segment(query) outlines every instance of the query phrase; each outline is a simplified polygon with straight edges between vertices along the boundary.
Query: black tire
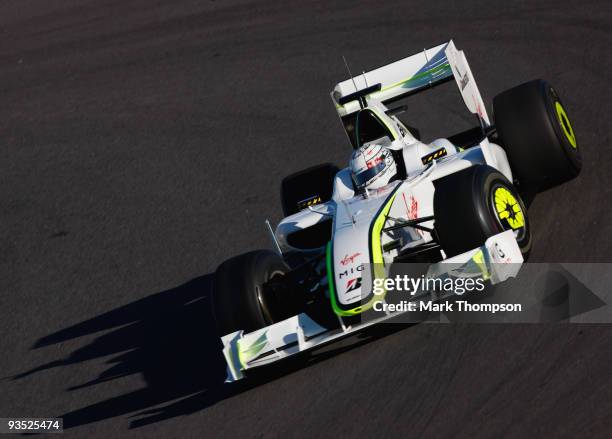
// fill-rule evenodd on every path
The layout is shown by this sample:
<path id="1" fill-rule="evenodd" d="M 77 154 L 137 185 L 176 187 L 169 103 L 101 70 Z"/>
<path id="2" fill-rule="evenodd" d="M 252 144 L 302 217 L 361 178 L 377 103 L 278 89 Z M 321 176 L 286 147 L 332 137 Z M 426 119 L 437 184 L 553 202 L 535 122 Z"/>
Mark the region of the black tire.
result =
<path id="1" fill-rule="evenodd" d="M 505 230 L 513 229 L 518 232 L 517 241 L 525 260 L 531 248 L 531 234 L 525 206 L 516 189 L 503 174 L 486 165 L 477 165 L 447 176 L 435 181 L 434 205 L 435 229 L 440 244 L 448 257 L 454 256 L 483 245 L 487 238 Z M 499 213 L 504 209 L 508 209 L 508 213 Z"/>
<path id="2" fill-rule="evenodd" d="M 290 175 L 284 178 L 281 184 L 281 198 L 282 208 L 285 216 L 291 215 L 300 211 L 299 203 L 305 200 L 312 199 L 318 204 L 330 200 L 332 196 L 333 188 L 333 182 L 335 175 L 340 171 L 338 167 L 330 163 L 326 163 L 309 168 Z"/>
<path id="3" fill-rule="evenodd" d="M 508 90 L 496 96 L 493 101 L 495 122 L 500 142 L 507 154 L 514 176 L 518 181 L 522 193 L 534 194 L 558 185 L 574 178 L 580 173 L 582 162 L 580 150 L 566 111 L 557 93 L 549 83 L 541 79 L 528 82 Z"/>
<path id="4" fill-rule="evenodd" d="M 221 264 L 215 273 L 212 304 L 217 327 L 221 336 L 239 330 L 250 332 L 274 323 L 274 317 L 270 312 L 269 298 L 263 293 L 262 286 L 274 276 L 282 276 L 289 271 L 289 268 L 278 254 L 268 250 L 257 250 L 230 259 Z"/>

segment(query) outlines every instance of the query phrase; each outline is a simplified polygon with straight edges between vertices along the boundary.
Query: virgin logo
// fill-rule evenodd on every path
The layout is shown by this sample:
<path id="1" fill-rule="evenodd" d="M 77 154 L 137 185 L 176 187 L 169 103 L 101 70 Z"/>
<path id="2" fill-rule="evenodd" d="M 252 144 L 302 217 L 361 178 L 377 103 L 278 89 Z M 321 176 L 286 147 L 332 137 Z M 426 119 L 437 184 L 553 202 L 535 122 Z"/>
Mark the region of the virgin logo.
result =
<path id="1" fill-rule="evenodd" d="M 339 262 L 343 265 L 346 265 L 350 263 L 354 263 L 355 258 L 361 255 L 359 252 L 352 255 L 353 256 L 345 255 L 345 257 Z"/>

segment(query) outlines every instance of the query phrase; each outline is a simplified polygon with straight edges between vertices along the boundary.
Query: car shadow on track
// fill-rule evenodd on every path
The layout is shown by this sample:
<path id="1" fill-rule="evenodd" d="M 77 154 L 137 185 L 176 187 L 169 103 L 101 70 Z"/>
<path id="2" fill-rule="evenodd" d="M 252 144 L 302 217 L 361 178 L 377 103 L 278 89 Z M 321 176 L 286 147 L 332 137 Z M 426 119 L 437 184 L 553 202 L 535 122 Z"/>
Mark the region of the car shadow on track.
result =
<path id="1" fill-rule="evenodd" d="M 166 291 L 157 293 L 46 336 L 36 342 L 33 349 L 55 344 L 104 331 L 103 335 L 70 353 L 66 358 L 52 361 L 12 377 L 16 380 L 48 369 L 79 364 L 83 367 L 88 367 L 85 362 L 115 354 L 105 371 L 89 380 L 67 389 L 73 391 L 103 384 L 112 385 L 113 381 L 132 374 L 140 374 L 146 383 L 145 387 L 62 414 L 64 428 L 68 429 L 120 416 L 129 416 L 129 427 L 135 428 L 203 410 L 218 402 L 348 350 L 403 329 L 408 325 L 385 325 L 354 336 L 351 343 L 318 354 L 293 358 L 260 370 L 238 383 L 224 384 L 226 368 L 221 351 L 222 345 L 214 327 L 210 304 L 212 275 L 208 274 Z"/>

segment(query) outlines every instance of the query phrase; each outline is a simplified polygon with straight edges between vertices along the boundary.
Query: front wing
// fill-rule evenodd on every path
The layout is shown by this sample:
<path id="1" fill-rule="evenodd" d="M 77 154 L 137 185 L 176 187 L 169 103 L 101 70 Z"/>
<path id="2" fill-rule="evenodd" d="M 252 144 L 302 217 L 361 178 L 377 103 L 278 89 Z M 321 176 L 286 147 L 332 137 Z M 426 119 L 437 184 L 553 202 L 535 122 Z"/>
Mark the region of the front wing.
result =
<path id="1" fill-rule="evenodd" d="M 241 330 L 222 336 L 223 353 L 227 363 L 227 375 L 226 382 L 232 382 L 244 378 L 246 370 L 272 363 L 304 351 L 310 350 L 351 334 L 370 326 L 394 318 L 404 312 L 395 312 L 370 320 L 347 326 L 341 321 L 341 328 L 330 330 L 319 325 L 303 313 L 296 315 L 277 323 L 246 334 Z M 517 275 L 523 258 L 513 233 L 509 230 L 491 237 L 480 247 L 430 266 L 427 277 L 435 277 L 458 271 L 478 269 L 483 278 L 495 284 Z M 440 300 L 450 296 L 452 292 L 436 298 Z"/>

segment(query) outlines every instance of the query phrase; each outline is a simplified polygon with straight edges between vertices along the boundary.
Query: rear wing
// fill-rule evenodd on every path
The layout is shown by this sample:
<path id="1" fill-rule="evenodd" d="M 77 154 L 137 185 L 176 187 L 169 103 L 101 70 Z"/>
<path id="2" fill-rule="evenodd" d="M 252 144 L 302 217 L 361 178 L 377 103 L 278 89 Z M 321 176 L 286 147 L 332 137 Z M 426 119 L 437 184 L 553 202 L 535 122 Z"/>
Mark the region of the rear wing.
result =
<path id="1" fill-rule="evenodd" d="M 445 82 L 454 77 L 467 107 L 472 113 L 477 114 L 485 126 L 491 125 L 483 102 L 464 54 L 462 51 L 457 50 L 452 40 L 448 42 L 368 72 L 363 73 L 338 83 L 332 91 L 331 95 L 340 118 L 344 118 L 356 112 L 370 100 L 386 103 Z"/>

